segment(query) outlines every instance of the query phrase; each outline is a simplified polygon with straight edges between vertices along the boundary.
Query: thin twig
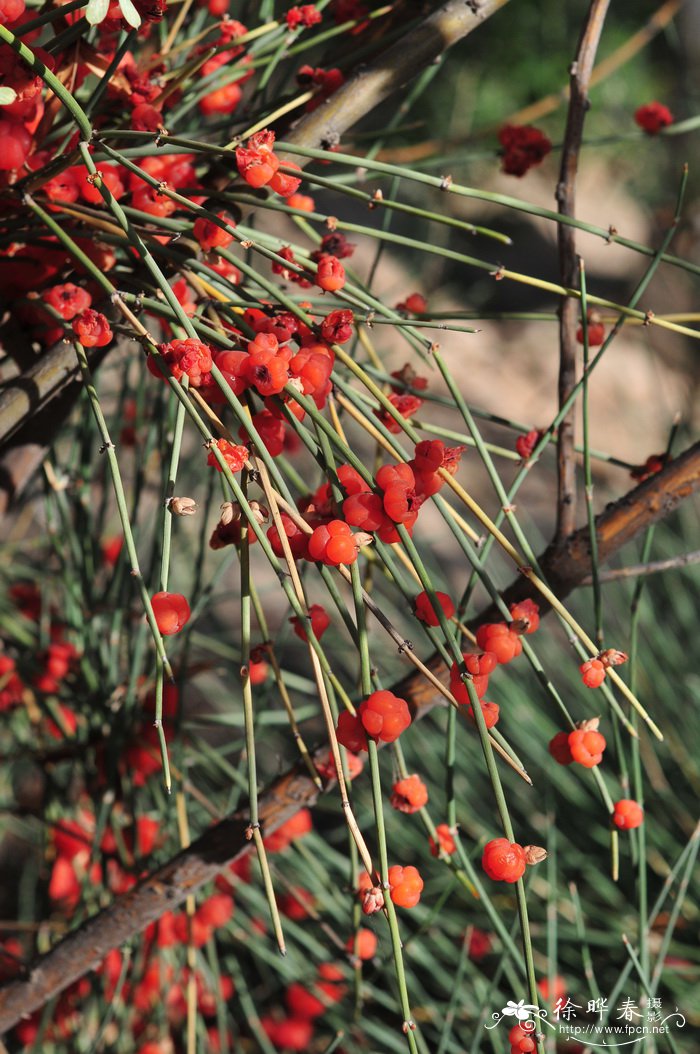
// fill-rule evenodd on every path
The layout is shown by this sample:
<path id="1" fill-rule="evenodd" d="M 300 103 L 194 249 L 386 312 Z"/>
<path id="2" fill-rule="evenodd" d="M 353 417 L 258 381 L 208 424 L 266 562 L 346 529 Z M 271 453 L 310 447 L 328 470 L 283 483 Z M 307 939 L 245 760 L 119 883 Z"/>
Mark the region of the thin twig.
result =
<path id="1" fill-rule="evenodd" d="M 570 217 L 575 216 L 575 186 L 585 117 L 588 106 L 588 90 L 595 56 L 610 0 L 593 0 L 580 39 L 576 58 L 570 69 L 570 97 L 566 130 L 562 152 L 560 174 L 556 195 L 560 214 Z M 556 539 L 560 541 L 572 533 L 575 527 L 576 501 L 576 467 L 574 425 L 575 411 L 573 406 L 560 423 L 558 433 L 558 479 Z M 560 304 L 560 359 L 558 388 L 560 408 L 566 403 L 576 382 L 576 335 L 579 309 L 577 300 L 567 296 Z M 578 267 L 575 228 L 561 223 L 558 228 L 559 266 L 562 285 L 570 288 L 578 286 Z"/>

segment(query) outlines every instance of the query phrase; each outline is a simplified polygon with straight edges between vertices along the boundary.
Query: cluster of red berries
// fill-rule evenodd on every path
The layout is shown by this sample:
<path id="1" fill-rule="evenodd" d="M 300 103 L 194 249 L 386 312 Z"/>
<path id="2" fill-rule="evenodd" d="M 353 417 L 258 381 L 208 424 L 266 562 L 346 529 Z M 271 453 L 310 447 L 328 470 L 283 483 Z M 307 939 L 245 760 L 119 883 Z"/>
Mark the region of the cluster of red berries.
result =
<path id="1" fill-rule="evenodd" d="M 536 1050 L 535 1031 L 534 1025 L 531 1021 L 523 1024 L 517 1024 L 512 1027 L 509 1032 L 510 1054 L 531 1054 Z"/>
<path id="2" fill-rule="evenodd" d="M 600 762 L 607 744 L 605 738 L 598 730 L 598 718 L 580 723 L 582 724 L 571 732 L 561 732 L 556 734 L 550 742 L 548 748 L 552 757 L 561 765 L 568 765 L 574 762 L 588 768 L 596 767 Z"/>
<path id="3" fill-rule="evenodd" d="M 411 715 L 407 702 L 387 690 L 381 690 L 372 693 L 358 705 L 356 716 L 345 710 L 339 716 L 336 732 L 339 743 L 354 753 L 368 750 L 368 737 L 376 742 L 393 743 L 411 723 Z"/>
<path id="4" fill-rule="evenodd" d="M 289 1051 L 307 1051 L 313 1038 L 315 1020 L 323 1015 L 329 1008 L 343 999 L 347 991 L 342 970 L 334 964 L 327 962 L 319 965 L 316 979 L 308 987 L 300 982 L 294 982 L 287 987 L 285 994 L 285 1000 L 287 1015 L 269 1015 L 261 1018 L 261 1024 L 268 1037 L 276 1047 Z"/>
<path id="5" fill-rule="evenodd" d="M 322 21 L 322 15 L 313 4 L 305 4 L 307 5 L 295 6 L 287 11 L 284 17 L 289 29 L 294 30 L 300 26 L 304 28 L 308 28 Z"/>
<path id="6" fill-rule="evenodd" d="M 348 497 L 343 503 L 343 513 L 347 522 L 364 530 L 376 533 L 382 541 L 392 543 L 401 540 L 395 525 L 402 524 L 410 534 L 417 519 L 419 510 L 427 498 L 437 493 L 445 483 L 439 471 L 443 468 L 451 474 L 456 472 L 463 448 L 448 448 L 439 440 L 424 440 L 416 445 L 413 458 L 409 462 L 383 466 L 376 473 L 376 491 L 350 466 L 343 466 L 338 472 L 339 480 Z"/>
<path id="7" fill-rule="evenodd" d="M 306 105 L 306 111 L 311 112 L 316 109 L 344 84 L 345 79 L 340 69 L 336 68 L 324 69 L 319 67 L 315 68 L 305 64 L 297 72 L 297 83 L 302 87 L 315 89 L 314 95 Z"/>
<path id="8" fill-rule="evenodd" d="M 498 705 L 484 700 L 490 676 L 498 666 L 506 664 L 519 655 L 522 650 L 521 636 L 534 633 L 539 626 L 539 607 L 534 601 L 527 599 L 510 606 L 511 621 L 481 625 L 477 631 L 476 642 L 480 651 L 463 653 L 462 659 L 473 688 L 479 700 L 486 727 L 491 728 L 498 722 L 500 714 Z M 474 716 L 469 691 L 463 676 L 462 665 L 454 661 L 450 670 L 450 688 L 456 700 L 468 708 L 468 714 L 473 720 Z"/>
<path id="9" fill-rule="evenodd" d="M 109 344 L 114 337 L 107 317 L 91 308 L 92 297 L 88 290 L 69 282 L 47 288 L 43 295 L 43 302 L 64 320 L 70 322 L 74 333 L 85 348 L 103 347 Z M 64 331 L 55 326 L 50 332 L 57 339 Z"/>

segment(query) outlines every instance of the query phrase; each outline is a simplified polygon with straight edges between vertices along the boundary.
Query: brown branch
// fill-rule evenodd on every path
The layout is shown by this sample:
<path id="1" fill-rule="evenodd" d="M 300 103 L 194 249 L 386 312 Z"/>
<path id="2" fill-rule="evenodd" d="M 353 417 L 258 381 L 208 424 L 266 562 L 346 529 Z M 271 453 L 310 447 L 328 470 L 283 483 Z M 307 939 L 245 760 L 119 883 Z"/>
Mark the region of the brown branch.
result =
<path id="1" fill-rule="evenodd" d="M 678 569 L 700 563 L 700 550 L 695 550 L 672 557 L 646 563 L 630 565 L 620 568 L 599 572 L 598 581 L 602 583 L 617 581 L 621 579 L 645 577 L 650 575 Z M 593 584 L 593 576 L 587 576 L 580 584 L 587 587 Z"/>
<path id="2" fill-rule="evenodd" d="M 111 949 L 116 948 L 166 912 L 178 906 L 191 894 L 251 848 L 247 836 L 249 817 L 246 807 L 205 831 L 202 836 L 106 908 L 65 937 L 33 966 L 26 978 L 17 979 L 0 988 L 0 1032 L 4 1032 L 90 970 L 96 967 Z M 597 520 L 600 561 L 605 561 L 643 529 L 674 510 L 681 501 L 700 489 L 700 441 L 655 475 L 605 510 Z M 313 806 L 320 792 L 301 762 L 273 782 L 259 798 L 260 821 L 264 831 L 269 834 L 302 808 Z M 575 533 L 563 546 L 550 546 L 540 560 L 551 586 L 563 597 L 580 585 L 590 571 L 589 533 L 587 527 Z M 410 703 L 414 722 L 420 719 L 442 700 L 425 677 L 411 673 L 393 689 Z M 503 595 L 506 602 L 533 594 L 531 585 L 521 579 Z M 439 677 L 447 681 L 447 671 L 439 657 L 433 656 L 427 663 Z M 491 610 L 482 613 L 472 625 L 501 616 Z M 314 753 L 314 759 L 325 759 L 329 748 L 325 744 Z M 542 598 L 536 595 L 543 611 Z"/>
<path id="3" fill-rule="evenodd" d="M 576 58 L 570 69 L 570 96 L 559 178 L 556 194 L 560 214 L 573 218 L 575 214 L 575 186 L 585 117 L 588 106 L 588 89 L 598 44 L 610 0 L 592 0 L 587 19 L 582 31 Z M 560 541 L 572 534 L 575 526 L 576 501 L 575 406 L 572 406 L 559 425 L 557 443 L 557 518 L 555 539 Z M 576 298 L 566 297 L 559 308 L 560 361 L 558 385 L 559 407 L 567 402 L 576 384 L 577 331 L 579 302 Z M 578 287 L 578 266 L 575 228 L 560 223 L 558 231 L 560 277 L 562 285 L 570 289 Z"/>

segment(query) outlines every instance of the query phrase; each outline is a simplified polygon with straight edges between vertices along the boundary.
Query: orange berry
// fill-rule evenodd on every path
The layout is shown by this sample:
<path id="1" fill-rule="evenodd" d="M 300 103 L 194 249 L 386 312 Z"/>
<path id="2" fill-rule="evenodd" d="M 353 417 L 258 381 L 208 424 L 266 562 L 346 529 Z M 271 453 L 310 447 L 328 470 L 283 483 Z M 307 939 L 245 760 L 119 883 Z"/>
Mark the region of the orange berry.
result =
<path id="1" fill-rule="evenodd" d="M 644 817 L 644 811 L 641 805 L 634 800 L 626 799 L 622 799 L 615 803 L 614 807 L 613 820 L 614 825 L 620 829 L 625 830 L 633 829 L 638 827 L 642 824 Z"/>

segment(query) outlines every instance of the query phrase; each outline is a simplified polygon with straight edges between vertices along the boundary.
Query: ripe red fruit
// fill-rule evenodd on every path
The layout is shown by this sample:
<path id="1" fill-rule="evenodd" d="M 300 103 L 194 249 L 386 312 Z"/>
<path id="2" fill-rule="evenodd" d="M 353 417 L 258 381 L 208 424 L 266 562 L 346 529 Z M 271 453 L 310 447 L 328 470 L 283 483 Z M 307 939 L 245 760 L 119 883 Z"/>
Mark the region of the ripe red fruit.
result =
<path id="1" fill-rule="evenodd" d="M 353 324 L 354 318 L 351 310 L 343 309 L 336 309 L 328 314 L 321 323 L 321 335 L 325 341 L 331 344 L 338 343 L 343 343 L 350 339 L 354 331 Z"/>
<path id="2" fill-rule="evenodd" d="M 541 430 L 533 429 L 528 433 L 518 436 L 515 443 L 515 450 L 525 462 L 530 458 L 535 448 L 539 442 L 543 434 Z"/>
<path id="3" fill-rule="evenodd" d="M 72 283 L 67 283 L 54 286 L 44 292 L 43 299 L 50 306 L 66 321 L 72 320 L 75 316 L 89 308 L 92 302 L 92 297 L 86 290 Z"/>
<path id="4" fill-rule="evenodd" d="M 541 131 L 532 126 L 522 126 L 506 125 L 498 132 L 498 138 L 503 148 L 502 161 L 502 172 L 521 177 L 532 167 L 539 165 L 552 149 L 552 143 Z"/>
<path id="5" fill-rule="evenodd" d="M 296 839 L 308 834 L 313 828 L 311 813 L 308 808 L 302 808 L 273 832 L 264 838 L 264 844 L 267 852 L 278 852 L 284 850 Z"/>
<path id="6" fill-rule="evenodd" d="M 332 520 L 327 524 L 321 525 L 314 530 L 308 541 L 308 553 L 311 560 L 318 561 L 331 566 L 354 563 L 357 558 L 357 551 L 353 535 L 349 525 L 343 520 Z"/>
<path id="7" fill-rule="evenodd" d="M 483 699 L 488 687 L 488 676 L 497 666 L 497 657 L 491 652 L 484 652 L 480 654 L 474 653 L 463 653 L 463 658 L 467 671 L 472 675 L 472 684 L 479 699 Z M 453 694 L 459 703 L 470 706 L 471 701 L 467 687 L 462 679 L 460 667 L 455 661 L 450 670 L 450 686 Z"/>
<path id="8" fill-rule="evenodd" d="M 569 732 L 562 731 L 556 734 L 550 741 L 548 745 L 548 750 L 550 754 L 558 764 L 565 765 L 569 765 L 574 761 L 569 744 Z"/>
<path id="9" fill-rule="evenodd" d="M 423 591 L 414 600 L 414 609 L 416 617 L 429 626 L 435 627 L 439 625 L 439 619 L 433 607 L 427 592 Z M 446 594 L 442 592 L 436 592 L 435 596 L 447 620 L 451 618 L 455 615 L 455 607 L 450 597 Z"/>
<path id="10" fill-rule="evenodd" d="M 0 22 L 6 26 L 10 26 L 23 16 L 26 6 L 23 0 L 0 0 Z"/>
<path id="11" fill-rule="evenodd" d="M 299 528 L 295 522 L 284 512 L 280 512 L 280 520 L 289 544 L 292 556 L 296 559 L 305 559 L 308 555 L 308 535 Z M 267 536 L 274 553 L 279 557 L 284 556 L 284 551 L 277 527 L 273 525 L 267 530 Z"/>
<path id="12" fill-rule="evenodd" d="M 670 110 L 664 105 L 656 101 L 640 106 L 635 112 L 634 119 L 638 126 L 642 128 L 647 134 L 652 135 L 658 134 L 663 128 L 673 123 L 674 118 Z"/>
<path id="13" fill-rule="evenodd" d="M 231 443 L 225 439 L 220 439 L 211 444 L 217 448 L 222 455 L 231 472 L 235 473 L 241 470 L 249 456 L 249 450 L 244 446 L 238 446 Z M 207 465 L 214 467 L 220 472 L 223 470 L 212 450 L 207 456 Z"/>
<path id="14" fill-rule="evenodd" d="M 190 617 L 190 607 L 185 597 L 181 594 L 162 591 L 155 594 L 151 600 L 156 623 L 161 634 L 167 636 L 179 633 L 188 621 Z"/>
<path id="15" fill-rule="evenodd" d="M 522 635 L 528 635 L 533 633 L 538 629 L 540 620 L 538 604 L 530 599 L 526 599 L 520 602 L 514 603 L 510 606 L 510 612 L 513 623 L 511 628 Z"/>
<path id="16" fill-rule="evenodd" d="M 417 869 L 410 865 L 405 867 L 394 865 L 388 869 L 388 877 L 391 899 L 396 906 L 407 908 L 411 908 L 419 902 L 424 883 Z"/>
<path id="17" fill-rule="evenodd" d="M 0 171 L 10 171 L 21 168 L 29 155 L 32 145 L 32 136 L 21 121 L 9 119 L 0 119 Z"/>
<path id="18" fill-rule="evenodd" d="M 85 348 L 98 347 L 104 347 L 112 341 L 113 335 L 109 322 L 103 314 L 92 309 L 88 308 L 75 317 L 72 322 L 72 328 Z"/>
<path id="19" fill-rule="evenodd" d="M 627 830 L 637 828 L 642 824 L 644 817 L 644 810 L 636 801 L 628 799 L 622 799 L 615 803 L 612 821 L 616 827 L 623 830 Z"/>
<path id="20" fill-rule="evenodd" d="M 597 311 L 590 309 L 587 312 L 587 335 L 589 347 L 599 346 L 603 344 L 605 337 L 605 329 L 604 325 L 601 321 Z M 578 343 L 583 344 L 583 326 L 582 324 L 577 328 L 576 339 Z"/>
<path id="21" fill-rule="evenodd" d="M 206 253 L 215 249 L 227 247 L 233 241 L 233 235 L 223 229 L 212 221 L 200 215 L 194 223 L 193 232 L 195 238 Z M 220 220 L 230 226 L 234 226 L 233 220 L 223 211 L 216 214 Z"/>
<path id="22" fill-rule="evenodd" d="M 586 687 L 593 688 L 599 687 L 605 679 L 606 672 L 605 667 L 602 661 L 598 659 L 593 659 L 583 663 L 580 667 L 583 682 Z"/>
<path id="23" fill-rule="evenodd" d="M 437 844 L 431 835 L 429 838 L 429 844 L 431 855 L 437 857 L 441 852 L 451 856 L 456 850 L 457 846 L 451 831 L 449 825 L 443 823 L 436 826 Z"/>
<path id="24" fill-rule="evenodd" d="M 174 379 L 180 381 L 184 376 L 188 377 L 190 386 L 198 388 L 211 384 L 211 371 L 213 363 L 212 349 L 207 345 L 193 338 L 183 340 L 173 340 L 172 342 L 159 345 L 158 349 L 166 366 Z M 165 381 L 166 380 L 153 356 L 149 355 L 147 359 L 147 367 L 153 375 Z"/>
<path id="25" fill-rule="evenodd" d="M 428 800 L 428 792 L 425 785 L 418 775 L 414 774 L 394 782 L 392 789 L 391 804 L 394 809 L 409 814 L 414 813 L 427 804 Z"/>
<path id="26" fill-rule="evenodd" d="M 569 748 L 574 761 L 588 768 L 592 768 L 599 764 L 606 746 L 606 741 L 603 735 L 596 731 L 586 731 L 582 729 L 578 729 L 568 734 Z"/>
<path id="27" fill-rule="evenodd" d="M 504 622 L 490 624 L 486 624 L 478 628 L 476 636 L 476 643 L 481 650 L 494 653 L 499 664 L 506 664 L 522 652 L 522 644 L 517 634 L 513 632 L 510 625 Z"/>
<path id="28" fill-rule="evenodd" d="M 493 702 L 480 700 L 480 706 L 486 728 L 490 729 L 497 724 L 500 716 L 500 710 L 499 705 Z M 467 707 L 467 716 L 473 724 L 476 724 L 473 707 L 470 702 Z"/>
<path id="29" fill-rule="evenodd" d="M 396 305 L 396 309 L 401 310 L 416 315 L 426 314 L 428 305 L 425 297 L 418 292 L 414 292 Z"/>
<path id="30" fill-rule="evenodd" d="M 273 1044 L 279 1048 L 291 1051 L 308 1051 L 313 1035 L 313 1025 L 311 1021 L 305 1018 L 290 1017 L 279 1021 L 269 1018 L 260 1020 L 262 1025 Z"/>
<path id="31" fill-rule="evenodd" d="M 239 173 L 249 185 L 258 188 L 270 182 L 279 167 L 279 160 L 272 150 L 275 136 L 273 132 L 265 130 L 250 137 L 246 147 L 240 147 L 236 149 L 236 160 Z"/>
<path id="32" fill-rule="evenodd" d="M 318 604 L 312 604 L 308 610 L 312 630 L 317 640 L 320 640 L 330 624 L 330 618 L 323 606 Z M 301 619 L 295 615 L 289 619 L 294 628 L 294 632 L 302 641 L 308 641 L 305 625 L 306 621 Z"/>
<path id="33" fill-rule="evenodd" d="M 323 254 L 318 261 L 315 282 L 321 289 L 327 292 L 335 292 L 343 288 L 346 279 L 344 267 L 337 258 L 329 254 Z"/>
<path id="34" fill-rule="evenodd" d="M 398 697 L 388 690 L 381 690 L 373 693 L 362 702 L 358 708 L 358 716 L 367 735 L 374 739 L 387 743 L 394 742 L 411 723 L 411 717 L 408 705 L 404 699 Z"/>
<path id="35" fill-rule="evenodd" d="M 336 730 L 338 742 L 356 755 L 367 750 L 367 735 L 359 716 L 353 715 L 346 710 L 339 714 Z"/>
<path id="36" fill-rule="evenodd" d="M 483 869 L 489 877 L 495 880 L 513 883 L 522 877 L 526 868 L 526 858 L 524 848 L 516 843 L 510 843 L 507 838 L 498 838 L 487 843 L 483 851 L 482 862 Z"/>
<path id="37" fill-rule="evenodd" d="M 290 173 L 282 172 L 278 170 L 273 176 L 269 182 L 269 187 L 285 199 L 290 197 L 297 192 L 301 184 L 301 176 L 297 177 Z M 286 161 L 285 166 L 301 173 L 300 166 L 291 161 Z"/>
<path id="38" fill-rule="evenodd" d="M 346 949 L 349 955 L 356 956 L 361 960 L 368 960 L 373 958 L 376 952 L 377 946 L 377 938 L 374 932 L 364 928 L 360 928 L 357 933 L 356 938 L 353 936 L 349 937 L 346 943 Z"/>

